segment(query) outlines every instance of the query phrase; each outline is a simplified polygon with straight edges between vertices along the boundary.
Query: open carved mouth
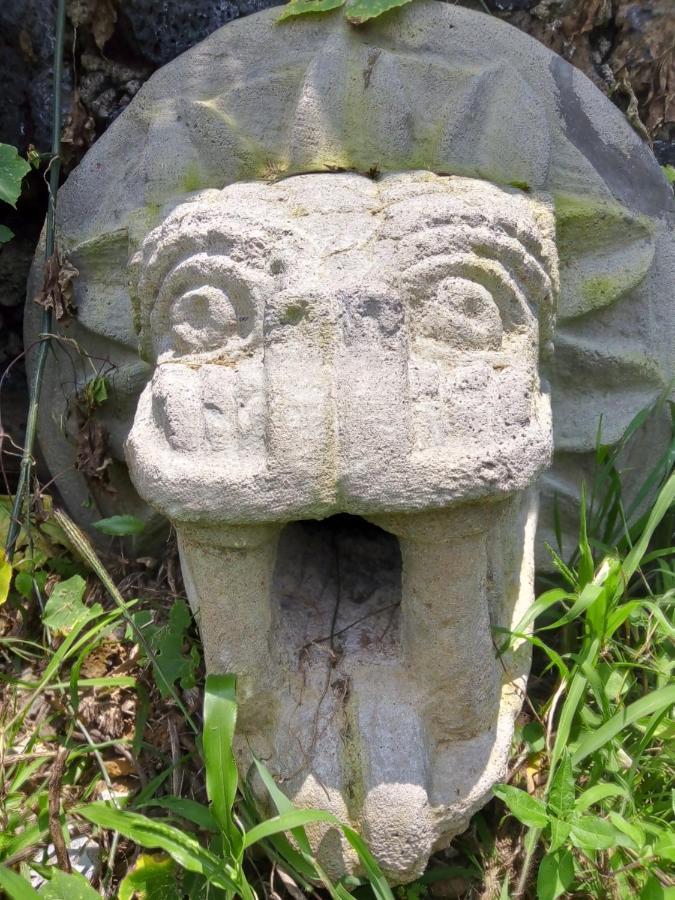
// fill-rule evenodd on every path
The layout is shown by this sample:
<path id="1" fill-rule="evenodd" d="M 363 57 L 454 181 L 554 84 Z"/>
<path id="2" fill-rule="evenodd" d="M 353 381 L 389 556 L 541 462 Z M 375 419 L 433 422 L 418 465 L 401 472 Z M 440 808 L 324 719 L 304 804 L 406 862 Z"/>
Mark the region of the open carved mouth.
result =
<path id="1" fill-rule="evenodd" d="M 556 282 L 551 213 L 545 201 L 472 180 L 415 173 L 388 176 L 376 183 L 355 175 L 306 175 L 273 185 L 240 185 L 204 194 L 174 211 L 148 236 L 133 262 L 142 342 L 157 368 L 139 403 L 126 453 L 138 493 L 176 524 L 186 588 L 200 625 L 208 670 L 238 673 L 240 759 L 245 768 L 254 753 L 265 761 L 299 805 L 326 807 L 361 829 L 387 875 L 398 882 L 418 877 L 432 851 L 462 829 L 503 771 L 527 665 L 526 655 L 501 659 L 495 649 L 495 629 L 508 628 L 532 600 L 537 475 L 551 459 L 549 401 L 538 380 L 539 350 L 550 334 Z M 311 837 L 331 874 L 355 869 L 357 861 L 335 833 L 317 825 Z"/>

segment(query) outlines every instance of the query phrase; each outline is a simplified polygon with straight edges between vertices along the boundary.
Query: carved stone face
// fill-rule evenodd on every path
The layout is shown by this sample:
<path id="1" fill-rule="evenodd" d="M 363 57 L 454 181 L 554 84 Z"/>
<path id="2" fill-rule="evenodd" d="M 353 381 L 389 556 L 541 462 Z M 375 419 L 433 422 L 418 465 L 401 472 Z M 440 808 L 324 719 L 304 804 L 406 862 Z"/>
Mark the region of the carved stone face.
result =
<path id="1" fill-rule="evenodd" d="M 176 209 L 146 239 L 135 260 L 142 343 L 156 366 L 152 382 L 143 394 L 126 451 L 138 491 L 172 520 L 202 523 L 249 523 L 325 517 L 338 512 L 366 514 L 436 508 L 525 489 L 550 459 L 551 441 L 548 402 L 542 397 L 537 366 L 542 343 L 550 340 L 556 280 L 552 217 L 544 202 L 476 180 L 416 173 L 389 176 L 378 182 L 354 175 L 304 175 L 275 184 L 241 184 L 205 193 Z"/>
<path id="2" fill-rule="evenodd" d="M 474 180 L 413 171 L 373 181 L 357 175 L 303 175 L 276 184 L 248 183 L 203 193 L 173 210 L 145 239 L 132 264 L 142 345 L 156 368 L 138 406 L 126 451 L 138 493 L 176 523 L 187 590 L 200 623 L 208 669 L 238 673 L 240 754 L 245 767 L 252 747 L 270 766 L 299 804 L 329 808 L 362 829 L 389 877 L 401 882 L 420 875 L 432 850 L 463 828 L 503 772 L 526 659 L 495 659 L 493 628 L 510 626 L 531 601 L 536 491 L 531 487 L 552 453 L 549 407 L 539 380 L 539 352 L 550 336 L 558 280 L 552 215 L 546 200 Z M 321 558 L 322 535 L 281 527 L 296 519 L 320 520 L 343 513 L 361 516 L 383 530 L 350 538 L 362 555 L 370 542 L 376 549 L 365 575 L 350 561 L 339 568 L 344 518 L 331 534 L 336 560 Z M 355 860 L 333 832 L 317 829 L 313 836 L 324 863 L 333 874 L 354 868 Z"/>

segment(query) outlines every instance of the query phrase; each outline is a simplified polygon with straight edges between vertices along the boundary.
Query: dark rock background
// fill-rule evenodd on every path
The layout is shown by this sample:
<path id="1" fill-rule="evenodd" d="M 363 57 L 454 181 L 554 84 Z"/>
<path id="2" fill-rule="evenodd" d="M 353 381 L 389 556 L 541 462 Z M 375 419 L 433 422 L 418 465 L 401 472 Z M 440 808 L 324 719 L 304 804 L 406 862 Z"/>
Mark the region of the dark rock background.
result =
<path id="1" fill-rule="evenodd" d="M 121 112 L 151 73 L 227 22 L 281 2 L 277 0 L 69 0 L 63 91 L 64 118 L 62 131 L 64 174 L 76 164 L 85 151 Z M 625 112 L 635 129 L 652 145 L 659 162 L 675 164 L 675 3 L 671 0 L 467 0 L 459 4 L 495 14 L 528 33 L 580 68 Z M 17 146 L 24 153 L 31 144 L 43 153 L 50 148 L 53 40 L 56 0 L 2 0 L 0 7 L 0 75 L 3 97 L 0 107 L 0 141 Z M 30 172 L 16 212 L 2 203 L 0 220 L 15 232 L 15 238 L 0 249 L 0 373 L 4 371 L 0 397 L 0 437 L 8 434 L 21 445 L 27 401 L 25 375 L 21 359 L 11 364 L 21 352 L 21 324 L 26 275 L 47 207 L 44 172 Z M 9 490 L 17 469 L 15 453 L 6 437 L 2 444 L 5 482 L 0 491 Z"/>

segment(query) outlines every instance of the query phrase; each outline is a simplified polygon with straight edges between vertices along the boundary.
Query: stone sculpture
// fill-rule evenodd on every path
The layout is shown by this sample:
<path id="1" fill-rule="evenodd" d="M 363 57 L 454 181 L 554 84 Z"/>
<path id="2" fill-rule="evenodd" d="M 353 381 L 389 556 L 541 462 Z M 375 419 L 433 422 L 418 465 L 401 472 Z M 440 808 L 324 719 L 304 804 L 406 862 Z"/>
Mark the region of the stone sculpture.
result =
<path id="1" fill-rule="evenodd" d="M 114 511 L 143 513 L 142 499 L 176 526 L 187 592 L 200 625 L 208 669 L 238 673 L 240 762 L 245 768 L 253 752 L 266 761 L 298 804 L 329 808 L 362 831 L 389 878 L 402 882 L 420 875 L 431 852 L 462 830 L 502 775 L 529 665 L 525 646 L 506 658 L 495 654 L 495 629 L 511 627 L 532 601 L 539 476 L 555 462 L 544 494 L 566 497 L 567 485 L 579 483 L 603 411 L 606 442 L 616 441 L 633 415 L 663 390 L 673 349 L 666 288 L 673 272 L 672 196 L 653 159 L 616 110 L 579 73 L 513 28 L 451 5 L 419 2 L 358 31 L 331 16 L 277 25 L 272 10 L 227 27 L 156 74 L 73 174 L 59 196 L 59 244 L 81 274 L 76 283 L 77 315 L 68 332 L 92 358 L 111 361 L 110 398 L 86 423 L 68 412 L 88 381 L 64 354 L 51 365 L 52 407 L 42 404 L 42 445 L 69 498 L 94 497 L 94 510 L 77 509 L 81 521 Z M 358 865 L 335 831 L 320 827 L 312 835 L 321 859 L 334 875 Z M 109 441 L 101 478 L 73 470 L 74 446 L 93 437 Z M 659 453 L 659 417 L 642 460 Z"/>

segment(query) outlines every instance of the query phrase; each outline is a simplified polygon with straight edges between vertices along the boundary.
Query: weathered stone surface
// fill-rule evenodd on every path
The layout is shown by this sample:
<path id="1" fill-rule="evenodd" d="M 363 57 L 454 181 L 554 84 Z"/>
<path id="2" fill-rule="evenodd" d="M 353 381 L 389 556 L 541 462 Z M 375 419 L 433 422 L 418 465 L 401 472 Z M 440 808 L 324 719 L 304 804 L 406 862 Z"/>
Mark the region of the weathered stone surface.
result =
<path id="1" fill-rule="evenodd" d="M 544 520 L 555 494 L 565 534 L 573 530 L 581 474 L 591 464 L 600 416 L 605 443 L 616 443 L 632 418 L 669 382 L 673 347 L 673 194 L 649 151 L 621 115 L 578 71 L 503 22 L 443 4 L 418 2 L 356 31 L 338 14 L 277 25 L 273 10 L 230 25 L 153 76 L 71 176 L 59 196 L 59 242 L 81 274 L 76 284 L 77 317 L 50 363 L 41 411 L 42 446 L 75 512 L 84 523 L 115 511 L 147 515 L 150 523 L 167 516 L 177 523 L 186 585 L 202 629 L 208 667 L 240 673 L 241 732 L 301 803 L 328 806 L 360 825 L 392 879 L 415 877 L 433 849 L 467 823 L 501 775 L 519 702 L 526 660 L 495 661 L 490 629 L 510 625 L 532 599 L 537 477 L 556 450 L 551 473 L 543 476 Z M 401 587 L 385 580 L 389 621 L 374 597 L 364 599 L 365 620 L 346 599 L 336 607 L 320 570 L 307 587 L 297 532 L 283 532 L 285 522 L 348 513 L 361 516 L 398 539 Z M 93 371 L 110 368 L 110 400 L 85 424 L 111 459 L 104 484 L 88 482 L 73 468 L 75 434 L 84 425 L 71 412 Z M 334 834 L 313 835 L 332 871 L 355 865 Z M 650 442 L 641 448 L 636 477 L 659 453 L 659 421 Z M 163 514 L 152 520 L 129 480 Z"/>

